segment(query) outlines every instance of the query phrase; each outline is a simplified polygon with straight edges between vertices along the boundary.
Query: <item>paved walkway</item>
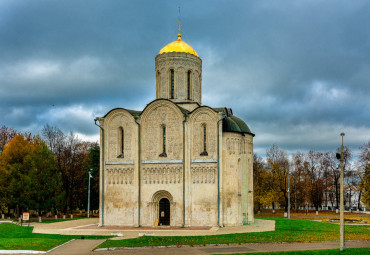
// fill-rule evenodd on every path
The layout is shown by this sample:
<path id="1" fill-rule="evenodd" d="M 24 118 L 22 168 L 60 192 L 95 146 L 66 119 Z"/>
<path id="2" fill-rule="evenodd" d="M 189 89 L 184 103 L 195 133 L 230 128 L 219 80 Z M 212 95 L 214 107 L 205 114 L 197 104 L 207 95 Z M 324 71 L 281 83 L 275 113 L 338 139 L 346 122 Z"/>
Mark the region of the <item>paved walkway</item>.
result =
<path id="1" fill-rule="evenodd" d="M 47 224 L 43 223 L 36 223 L 32 224 L 34 227 L 33 233 L 38 233 L 59 234 L 68 235 L 124 235 L 120 237 L 113 238 L 115 239 L 135 238 L 142 234 L 160 236 L 188 236 L 211 235 L 215 235 L 235 233 L 260 232 L 271 231 L 275 231 L 275 221 L 256 219 L 254 224 L 243 226 L 219 228 L 200 228 L 196 227 L 192 228 L 166 228 L 144 227 L 140 228 L 112 226 L 102 227 L 98 227 L 98 219 L 93 218 L 91 219 L 85 219 L 52 223 Z"/>
<path id="2" fill-rule="evenodd" d="M 218 245 L 196 246 L 195 247 L 187 246 L 164 248 L 155 247 L 153 248 L 142 248 L 124 249 L 91 251 L 94 248 L 105 240 L 84 240 L 74 240 L 57 248 L 47 254 L 56 255 L 62 254 L 65 255 L 88 255 L 142 254 L 154 255 L 167 254 L 177 254 L 181 255 L 188 254 L 219 254 L 242 253 L 261 252 L 284 251 L 306 250 L 329 249 L 335 249 L 339 248 L 339 242 L 335 241 L 329 242 L 286 243 L 253 243 L 237 245 Z M 254 232 L 271 231 L 275 231 L 275 221 L 256 219 L 255 223 L 247 226 L 218 228 L 167 228 L 163 229 L 149 227 L 145 228 L 121 227 L 117 226 L 98 228 L 98 219 L 92 218 L 90 219 L 85 219 L 45 224 L 34 223 L 34 233 L 53 233 L 69 235 L 112 235 L 112 233 L 121 233 L 124 237 L 116 237 L 113 239 L 132 238 L 137 237 L 143 233 L 159 236 L 178 236 L 201 235 L 214 235 L 236 233 Z M 370 247 L 370 241 L 348 241 L 346 244 L 347 248 Z"/>
<path id="3" fill-rule="evenodd" d="M 283 244 L 273 243 L 268 244 L 266 243 L 255 243 L 239 245 L 222 245 L 216 246 L 194 247 L 168 248 L 135 249 L 129 250 L 100 251 L 95 251 L 90 254 L 101 255 L 132 254 L 155 255 L 168 254 L 185 255 L 190 254 L 194 255 L 215 254 L 245 253 L 262 252 L 287 251 L 309 250 L 332 249 L 339 249 L 339 242 L 319 242 L 315 243 L 281 243 Z M 351 248 L 370 247 L 370 241 L 353 241 L 351 242 L 346 242 L 347 248 Z"/>
<path id="4" fill-rule="evenodd" d="M 62 246 L 61 246 L 47 254 L 54 255 L 83 255 L 93 254 L 92 250 L 106 240 L 74 240 Z"/>
<path id="5" fill-rule="evenodd" d="M 74 240 L 52 251 L 47 254 L 54 255 L 107 255 L 126 254 L 161 255 L 170 255 L 174 254 L 179 255 L 194 255 L 217 254 L 244 253 L 270 252 L 285 251 L 315 250 L 330 249 L 339 249 L 339 241 L 323 242 L 289 243 L 253 243 L 237 245 L 211 245 L 195 247 L 186 246 L 169 248 L 143 248 L 123 249 L 96 251 L 91 250 L 105 240 Z M 346 241 L 346 248 L 355 248 L 370 247 L 370 241 Z"/>

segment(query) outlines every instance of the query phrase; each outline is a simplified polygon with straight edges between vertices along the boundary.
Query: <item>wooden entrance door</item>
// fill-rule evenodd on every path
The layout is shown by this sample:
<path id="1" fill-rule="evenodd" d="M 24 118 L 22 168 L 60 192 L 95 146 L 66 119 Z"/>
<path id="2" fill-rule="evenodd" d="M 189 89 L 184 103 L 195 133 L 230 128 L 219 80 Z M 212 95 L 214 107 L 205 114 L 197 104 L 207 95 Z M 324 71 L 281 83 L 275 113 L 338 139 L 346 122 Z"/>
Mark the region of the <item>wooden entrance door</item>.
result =
<path id="1" fill-rule="evenodd" d="M 170 203 L 168 199 L 166 198 L 162 198 L 159 202 L 159 225 L 170 225 Z"/>

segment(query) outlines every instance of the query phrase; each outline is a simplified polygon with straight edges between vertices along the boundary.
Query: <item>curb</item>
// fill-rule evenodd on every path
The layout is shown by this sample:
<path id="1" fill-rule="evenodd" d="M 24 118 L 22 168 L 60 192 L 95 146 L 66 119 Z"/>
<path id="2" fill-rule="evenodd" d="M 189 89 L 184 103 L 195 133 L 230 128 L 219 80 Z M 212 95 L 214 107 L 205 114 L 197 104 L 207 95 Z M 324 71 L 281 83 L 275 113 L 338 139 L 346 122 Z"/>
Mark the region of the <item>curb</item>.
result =
<path id="1" fill-rule="evenodd" d="M 48 252 L 46 251 L 42 251 L 26 250 L 0 250 L 0 254 L 43 254 Z"/>
<path id="2" fill-rule="evenodd" d="M 72 239 L 68 241 L 47 251 L 43 251 L 27 250 L 0 250 L 0 254 L 43 254 L 48 253 L 70 242 L 75 240 L 76 239 Z"/>

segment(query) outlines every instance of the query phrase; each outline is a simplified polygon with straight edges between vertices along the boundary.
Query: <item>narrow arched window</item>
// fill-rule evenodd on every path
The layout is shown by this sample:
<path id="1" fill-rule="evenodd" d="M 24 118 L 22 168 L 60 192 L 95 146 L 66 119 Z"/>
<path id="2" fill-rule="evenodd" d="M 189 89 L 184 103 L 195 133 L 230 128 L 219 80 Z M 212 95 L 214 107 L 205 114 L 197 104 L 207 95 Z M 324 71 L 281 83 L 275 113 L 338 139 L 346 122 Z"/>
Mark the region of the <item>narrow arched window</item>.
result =
<path id="1" fill-rule="evenodd" d="M 162 126 L 162 144 L 163 152 L 158 156 L 163 157 L 167 157 L 166 150 L 166 127 L 164 126 Z"/>
<path id="2" fill-rule="evenodd" d="M 123 158 L 124 156 L 124 130 L 121 126 L 118 131 L 118 158 Z"/>
<path id="3" fill-rule="evenodd" d="M 161 88 L 161 84 L 160 73 L 158 70 L 156 79 L 156 94 L 157 98 L 160 98 L 161 96 L 161 92 L 160 94 Z"/>
<path id="4" fill-rule="evenodd" d="M 203 126 L 203 152 L 199 155 L 204 156 L 208 156 L 207 149 L 207 128 L 206 124 L 201 125 Z"/>
<path id="5" fill-rule="evenodd" d="M 170 71 L 170 98 L 173 99 L 174 97 L 174 88 L 175 90 L 174 83 L 174 71 L 172 68 Z"/>
<path id="6" fill-rule="evenodd" d="M 187 76 L 187 99 L 189 99 L 190 101 L 191 97 L 191 71 L 188 71 Z"/>

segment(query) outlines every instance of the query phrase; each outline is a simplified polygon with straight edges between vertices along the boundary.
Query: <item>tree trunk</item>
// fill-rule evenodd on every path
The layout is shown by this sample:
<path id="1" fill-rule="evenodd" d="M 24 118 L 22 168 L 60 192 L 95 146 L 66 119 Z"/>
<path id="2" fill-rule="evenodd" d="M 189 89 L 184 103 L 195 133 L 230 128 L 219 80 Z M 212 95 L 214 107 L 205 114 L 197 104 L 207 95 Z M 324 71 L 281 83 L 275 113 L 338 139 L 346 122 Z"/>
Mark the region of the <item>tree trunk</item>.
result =
<path id="1" fill-rule="evenodd" d="M 361 207 L 361 201 L 362 191 L 359 192 L 358 202 L 358 206 L 357 207 L 359 211 Z"/>

